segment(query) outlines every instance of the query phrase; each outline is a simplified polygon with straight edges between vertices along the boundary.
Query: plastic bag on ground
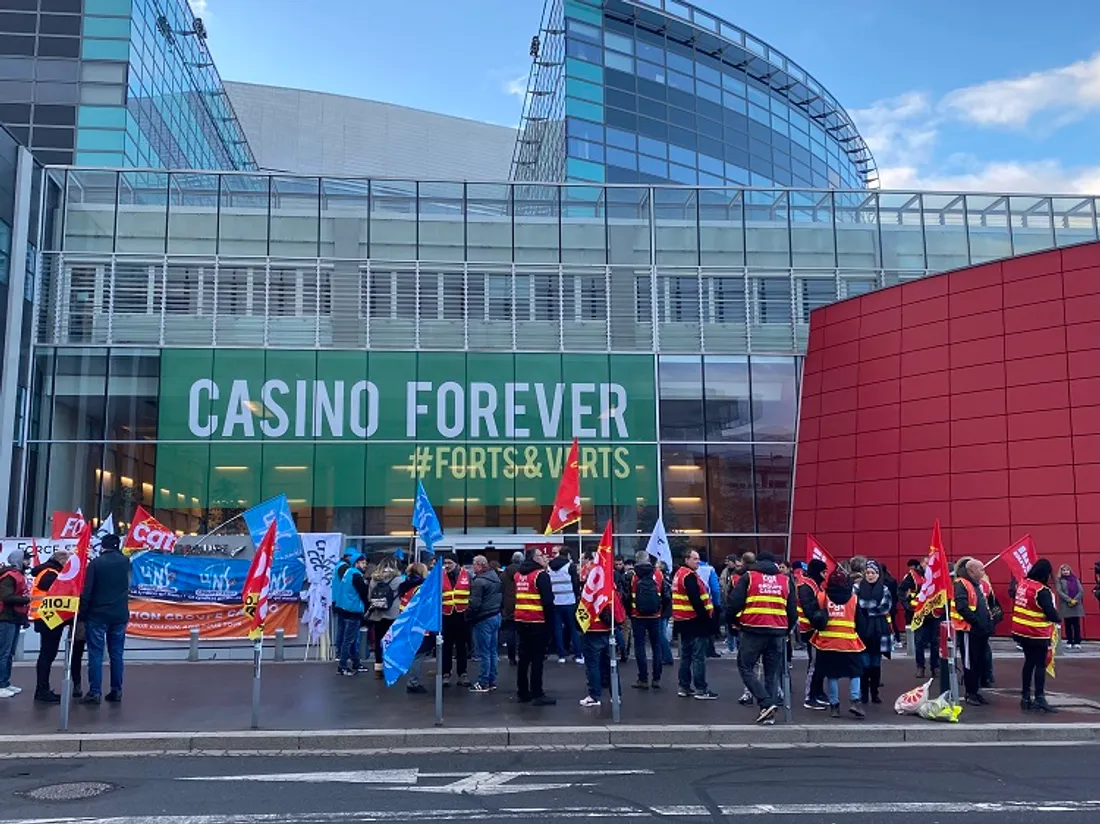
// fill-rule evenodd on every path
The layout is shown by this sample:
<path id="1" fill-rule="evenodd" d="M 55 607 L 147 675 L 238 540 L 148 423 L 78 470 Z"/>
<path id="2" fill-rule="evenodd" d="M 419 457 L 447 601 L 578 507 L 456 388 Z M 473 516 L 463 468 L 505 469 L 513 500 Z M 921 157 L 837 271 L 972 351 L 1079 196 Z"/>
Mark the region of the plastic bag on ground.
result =
<path id="1" fill-rule="evenodd" d="M 957 723 L 962 710 L 962 706 L 953 704 L 949 692 L 945 692 L 936 699 L 923 702 L 917 709 L 917 713 L 920 717 L 930 720 Z"/>
<path id="2" fill-rule="evenodd" d="M 895 712 L 900 715 L 916 715 L 918 709 L 921 704 L 929 700 L 930 690 L 933 679 L 929 679 L 927 682 L 899 696 L 895 702 L 894 707 Z"/>

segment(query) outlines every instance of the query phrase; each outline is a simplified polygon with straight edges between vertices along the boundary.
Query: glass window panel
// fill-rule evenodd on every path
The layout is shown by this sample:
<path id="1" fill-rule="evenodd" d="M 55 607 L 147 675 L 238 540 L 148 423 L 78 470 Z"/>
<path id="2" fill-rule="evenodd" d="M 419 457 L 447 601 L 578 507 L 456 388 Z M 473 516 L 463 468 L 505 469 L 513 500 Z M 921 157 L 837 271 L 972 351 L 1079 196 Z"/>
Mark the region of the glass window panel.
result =
<path id="1" fill-rule="evenodd" d="M 603 49 L 598 46 L 573 38 L 567 38 L 567 55 L 588 62 L 598 64 L 602 64 L 603 60 Z"/>
<path id="2" fill-rule="evenodd" d="M 599 85 L 575 78 L 567 78 L 566 83 L 566 94 L 570 96 L 579 98 L 597 103 L 603 103 L 603 86 Z"/>
<path id="3" fill-rule="evenodd" d="M 665 69 L 661 67 L 640 59 L 637 62 L 637 73 L 639 77 L 658 83 L 665 83 Z"/>
<path id="4" fill-rule="evenodd" d="M 598 124 L 575 118 L 567 118 L 567 133 L 570 137 L 574 137 L 597 142 L 603 142 L 604 138 L 604 127 Z"/>
<path id="5" fill-rule="evenodd" d="M 164 254 L 165 248 L 166 214 L 168 191 L 168 175 L 161 173 L 137 173 L 125 172 L 120 175 L 119 180 L 116 252 L 126 252 Z"/>
<path id="6" fill-rule="evenodd" d="M 320 210 L 318 178 L 271 177 L 270 255 L 293 258 L 314 257 L 318 256 Z"/>
<path id="7" fill-rule="evenodd" d="M 131 20 L 127 18 L 107 18 L 84 15 L 84 36 L 89 37 L 95 37 L 129 39 Z M 69 33 L 67 32 L 55 32 L 59 33 Z"/>
<path id="8" fill-rule="evenodd" d="M 702 443 L 661 447 L 664 498 L 663 515 L 666 530 L 671 534 L 697 534 L 707 531 L 707 488 L 706 449 Z"/>
<path id="9" fill-rule="evenodd" d="M 632 55 L 634 52 L 634 42 L 631 38 L 605 30 L 604 35 L 604 43 L 607 47 L 626 54 Z"/>
<path id="10" fill-rule="evenodd" d="M 733 533 L 752 533 L 756 531 L 756 520 L 754 510 L 754 483 L 752 446 L 748 444 L 727 445 L 709 444 L 706 449 L 708 502 L 710 521 L 709 528 L 710 532 Z"/>
<path id="11" fill-rule="evenodd" d="M 86 60 L 117 60 L 124 61 L 129 58 L 129 42 L 125 40 L 106 40 L 83 38 L 82 43 L 82 58 Z"/>
<path id="12" fill-rule="evenodd" d="M 797 416 L 797 367 L 795 358 L 754 356 L 750 360 L 752 391 L 753 437 L 754 441 L 775 441 L 794 442 Z"/>
<path id="13" fill-rule="evenodd" d="M 635 152 L 628 151 L 611 147 L 607 148 L 607 164 L 629 169 L 637 169 L 637 156 Z"/>
<path id="14" fill-rule="evenodd" d="M 670 178 L 676 182 L 688 185 L 697 185 L 697 170 L 675 164 L 670 164 Z"/>
<path id="15" fill-rule="evenodd" d="M 640 152 L 651 155 L 655 157 L 666 158 L 668 151 L 667 143 L 644 136 L 638 136 L 638 147 Z"/>
<path id="16" fill-rule="evenodd" d="M 753 465 L 754 469 L 757 512 L 757 530 L 761 533 L 786 534 L 790 527 L 790 507 L 793 473 L 793 445 L 779 444 L 758 444 L 753 447 Z"/>
<path id="17" fill-rule="evenodd" d="M 605 53 L 605 65 L 609 68 L 633 74 L 635 70 L 634 65 L 634 61 L 631 57 L 608 50 Z"/>
<path id="18" fill-rule="evenodd" d="M 644 173 L 656 176 L 661 178 L 668 179 L 668 165 L 667 161 L 661 160 L 644 155 L 639 156 L 639 170 Z"/>
<path id="19" fill-rule="evenodd" d="M 741 195 L 735 191 L 710 189 L 700 191 L 700 244 L 701 264 L 709 265 L 740 266 L 744 264 L 744 243 Z M 719 323 L 745 323 L 743 278 L 736 278 L 742 289 L 738 301 L 738 311 L 734 312 L 733 307 L 726 305 L 730 297 L 726 288 L 716 286 L 713 309 L 714 313 L 713 321 Z M 725 277 L 715 277 L 715 284 L 725 283 Z"/>
<path id="20" fill-rule="evenodd" d="M 639 40 L 637 43 L 637 56 L 652 63 L 663 66 L 665 62 L 665 53 L 663 49 L 649 43 Z"/>
<path id="21" fill-rule="evenodd" d="M 568 154 L 573 157 L 577 157 L 598 163 L 604 162 L 604 146 L 600 143 L 593 143 L 573 138 L 569 138 L 567 142 L 568 150 Z"/>
<path id="22" fill-rule="evenodd" d="M 788 211 L 786 192 L 777 192 L 760 191 L 746 193 L 747 251 L 749 265 L 786 267 L 790 265 L 789 246 Z"/>
<path id="23" fill-rule="evenodd" d="M 567 97 L 566 102 L 566 112 L 568 116 L 578 117 L 597 122 L 602 122 L 604 119 L 604 110 L 602 106 L 594 103 L 573 98 Z"/>
<path id="24" fill-rule="evenodd" d="M 566 161 L 566 168 L 568 180 L 600 181 L 604 181 L 605 170 L 603 165 L 584 160 L 577 158 L 569 157 Z"/>
<path id="25" fill-rule="evenodd" d="M 689 58 L 669 50 L 667 54 L 667 66 L 671 69 L 684 74 L 690 76 L 694 73 L 694 62 Z"/>
<path id="26" fill-rule="evenodd" d="M 1060 247 L 1097 239 L 1096 212 L 1091 198 L 1052 198 L 1052 205 L 1056 245 Z"/>
<path id="27" fill-rule="evenodd" d="M 934 271 L 944 271 L 967 265 L 969 261 L 969 254 L 964 202 L 963 195 L 923 195 L 922 199 L 923 203 L 923 220 L 929 268 Z"/>
<path id="28" fill-rule="evenodd" d="M 705 433 L 703 399 L 703 375 L 701 358 L 696 356 L 660 356 L 658 367 L 658 377 L 660 404 L 660 438 L 677 441 L 704 439 Z"/>
<path id="29" fill-rule="evenodd" d="M 566 71 L 567 77 L 574 77 L 598 83 L 602 82 L 603 78 L 602 71 L 598 66 L 572 58 L 567 58 L 566 63 Z"/>
<path id="30" fill-rule="evenodd" d="M 601 35 L 601 30 L 599 26 L 590 25 L 579 21 L 575 19 L 566 19 L 566 26 L 568 34 L 590 40 L 594 42 L 599 42 Z"/>
<path id="31" fill-rule="evenodd" d="M 216 251 L 218 224 L 217 210 L 218 198 L 218 176 L 214 174 L 188 173 L 174 173 L 170 176 L 168 218 L 168 252 L 174 254 L 212 254 Z"/>
<path id="32" fill-rule="evenodd" d="M 597 26 L 601 24 L 602 20 L 602 16 L 599 11 L 574 0 L 566 0 L 564 5 L 565 15 L 568 17 L 589 22 Z"/>
<path id="33" fill-rule="evenodd" d="M 969 195 L 966 198 L 966 215 L 971 263 L 976 264 L 992 260 L 1010 257 L 1013 253 L 1011 232 L 1008 216 L 1008 198 L 1003 196 Z"/>
<path id="34" fill-rule="evenodd" d="M 609 146 L 613 146 L 624 149 L 635 150 L 637 146 L 636 141 L 636 135 L 609 127 L 606 131 L 606 139 Z"/>
<path id="35" fill-rule="evenodd" d="M 752 437 L 752 418 L 750 394 L 748 357 L 742 356 L 720 357 L 712 356 L 704 359 L 705 416 L 707 441 L 750 441 Z"/>
<path id="36" fill-rule="evenodd" d="M 696 92 L 698 96 L 704 99 L 718 104 L 722 104 L 722 94 L 721 90 L 714 86 L 701 82 L 697 82 L 696 87 Z"/>
<path id="37" fill-rule="evenodd" d="M 675 71 L 668 71 L 666 80 L 669 86 L 682 91 L 690 93 L 694 93 L 694 79 L 688 75 L 685 75 Z"/>

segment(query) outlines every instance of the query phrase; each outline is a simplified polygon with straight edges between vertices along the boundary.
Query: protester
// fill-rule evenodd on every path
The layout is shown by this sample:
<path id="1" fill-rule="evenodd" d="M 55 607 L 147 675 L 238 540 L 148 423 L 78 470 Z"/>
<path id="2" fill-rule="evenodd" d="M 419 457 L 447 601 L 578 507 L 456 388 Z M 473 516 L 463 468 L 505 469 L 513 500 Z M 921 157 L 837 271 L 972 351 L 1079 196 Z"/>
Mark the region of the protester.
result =
<path id="1" fill-rule="evenodd" d="M 741 630 L 738 657 L 738 669 L 742 680 L 760 708 L 756 723 L 773 724 L 780 701 L 780 681 L 785 661 L 787 635 L 798 622 L 797 600 L 790 576 L 782 573 L 773 556 L 767 552 L 762 552 L 753 568 L 744 574 L 730 592 L 727 608 L 727 620 L 737 617 Z M 762 658 L 764 678 L 762 683 L 756 672 L 756 665 Z"/>
<path id="2" fill-rule="evenodd" d="M 117 703 L 122 701 L 125 637 L 129 618 L 130 560 L 120 552 L 120 540 L 117 535 L 109 534 L 102 538 L 100 555 L 88 564 L 78 615 L 84 621 L 88 654 L 88 691 L 80 702 L 97 706 L 101 702 L 102 670 L 105 647 L 110 659 L 110 691 L 105 697 L 108 702 Z"/>
<path id="3" fill-rule="evenodd" d="M 904 649 L 904 634 L 905 626 L 897 620 L 897 612 L 899 604 L 899 583 L 890 572 L 886 564 L 880 563 L 880 572 L 882 580 L 891 598 L 890 614 L 886 616 L 893 634 L 894 649 Z"/>
<path id="4" fill-rule="evenodd" d="M 502 610 L 501 633 L 506 649 L 508 659 L 510 666 L 517 666 L 517 645 L 516 624 L 514 619 L 516 586 L 515 577 L 524 560 L 524 556 L 522 552 L 517 551 L 513 553 L 510 565 L 504 569 L 501 577 L 502 585 Z"/>
<path id="5" fill-rule="evenodd" d="M 578 664 L 583 663 L 581 635 L 575 616 L 577 602 L 581 589 L 580 581 L 576 566 L 572 561 L 568 549 L 564 546 L 558 549 L 558 556 L 550 562 L 548 571 L 554 596 L 554 608 L 552 622 L 554 643 L 557 651 L 559 664 L 565 664 L 567 655 L 571 654 Z"/>
<path id="6" fill-rule="evenodd" d="M 472 693 L 486 693 L 497 689 L 499 631 L 501 622 L 502 584 L 498 575 L 492 568 L 484 555 L 478 555 L 473 560 L 474 577 L 471 585 L 469 606 L 465 613 L 466 621 L 471 626 L 479 667 L 478 680 L 469 688 Z"/>
<path id="7" fill-rule="evenodd" d="M 628 660 L 632 639 L 632 628 L 630 624 L 625 622 L 616 623 L 614 632 L 619 661 L 624 663 Z M 626 560 L 621 556 L 616 556 L 614 560 L 614 581 L 616 590 L 624 601 L 628 598 L 630 572 L 627 568 Z"/>
<path id="8" fill-rule="evenodd" d="M 590 624 L 584 634 L 583 649 L 588 694 L 578 702 L 583 707 L 599 707 L 602 702 L 602 689 L 611 687 L 611 676 L 610 639 L 612 626 L 625 623 L 626 616 L 620 591 L 616 587 L 612 591 L 612 601 L 596 614 L 592 615 Z M 618 667 L 614 675 L 618 680 Z"/>
<path id="9" fill-rule="evenodd" d="M 817 664 L 816 648 L 810 643 L 813 632 L 811 617 L 818 608 L 818 596 L 823 590 L 825 573 L 828 567 L 824 561 L 815 558 L 809 562 L 806 573 L 802 576 L 797 587 L 798 603 L 798 621 L 799 631 L 806 646 L 808 665 L 804 696 L 804 708 L 822 712 L 830 706 L 829 701 L 825 693 L 823 676 Z"/>
<path id="10" fill-rule="evenodd" d="M 374 668 L 375 677 L 379 679 L 384 677 L 382 641 L 400 612 L 401 606 L 399 595 L 401 579 L 396 560 L 391 556 L 387 556 L 380 562 L 371 575 L 371 582 L 368 605 L 367 621 L 373 631 L 373 639 L 375 659 Z"/>
<path id="11" fill-rule="evenodd" d="M 518 647 L 517 690 L 519 703 L 530 703 L 536 706 L 548 706 L 556 704 L 556 700 L 545 695 L 543 681 L 543 669 L 548 637 L 548 621 L 553 612 L 554 601 L 551 581 L 546 571 L 547 559 L 543 552 L 536 548 L 528 551 L 522 564 L 515 574 L 515 616 Z"/>
<path id="12" fill-rule="evenodd" d="M 1004 613 L 987 572 L 983 570 L 980 586 L 980 592 L 987 602 L 993 628 L 992 635 L 996 627 L 1004 618 Z M 990 688 L 995 685 L 994 668 L 994 658 L 991 644 L 986 644 L 985 663 L 980 682 L 982 688 Z"/>
<path id="13" fill-rule="evenodd" d="M 699 700 L 715 700 L 718 696 L 708 688 L 706 677 L 707 646 L 712 634 L 714 609 L 706 583 L 701 580 L 697 572 L 700 562 L 699 552 L 689 549 L 684 559 L 684 565 L 678 569 L 673 581 L 672 593 L 673 620 L 680 637 L 680 663 L 678 677 L 680 697 L 693 697 Z"/>
<path id="14" fill-rule="evenodd" d="M 1059 624 L 1061 616 L 1055 607 L 1054 596 L 1049 588 L 1053 565 L 1047 559 L 1041 558 L 1031 567 L 1024 581 L 1018 584 L 1012 619 L 1012 633 L 1014 639 L 1024 652 L 1024 662 L 1022 670 L 1021 708 L 1026 711 L 1033 709 L 1048 713 L 1058 712 L 1045 699 L 1045 685 L 1047 658 L 1055 626 Z M 1030 691 L 1034 681 L 1034 700 Z"/>
<path id="15" fill-rule="evenodd" d="M 701 560 L 697 573 L 706 586 L 710 595 L 711 603 L 715 608 L 710 635 L 708 636 L 706 653 L 708 658 L 717 658 L 721 655 L 716 648 L 715 639 L 719 636 L 722 618 L 720 606 L 722 604 L 720 579 L 716 569 L 705 560 Z"/>
<path id="16" fill-rule="evenodd" d="M 334 572 L 334 581 L 338 581 L 342 579 L 344 575 L 353 565 L 354 558 L 358 555 L 352 547 L 346 547 L 341 554 L 341 560 L 337 565 Z"/>
<path id="17" fill-rule="evenodd" d="M 741 558 L 740 573 L 742 575 L 746 573 L 749 569 L 753 568 L 757 561 L 757 555 L 753 552 L 749 551 L 742 554 Z M 740 635 L 740 628 L 735 618 L 731 620 L 727 601 L 723 604 L 727 619 L 727 625 L 728 631 L 733 632 L 739 639 Z M 753 695 L 747 687 L 744 686 L 742 696 L 738 699 L 738 703 L 744 706 L 749 706 L 753 704 L 755 700 Z"/>
<path id="18" fill-rule="evenodd" d="M 661 630 L 661 616 L 667 604 L 671 605 L 671 589 L 667 584 L 664 574 L 655 568 L 647 551 L 643 550 L 636 554 L 634 572 L 632 577 L 627 606 L 631 618 L 639 680 L 632 686 L 637 689 L 660 689 L 663 661 L 663 646 L 660 638 Z M 653 678 L 650 682 L 646 648 L 647 639 L 652 652 L 653 664 Z"/>
<path id="19" fill-rule="evenodd" d="M 971 558 L 963 558 L 956 564 L 956 579 L 954 584 L 951 617 L 955 631 L 960 634 L 960 646 L 964 669 L 965 698 L 967 705 L 978 706 L 989 704 L 988 700 L 980 694 L 982 677 L 986 670 L 989 639 L 993 631 L 993 624 L 987 599 L 981 596 L 981 581 L 985 566 L 981 562 Z"/>
<path id="20" fill-rule="evenodd" d="M 426 633 L 420 646 L 412 661 L 406 674 L 407 678 L 406 692 L 410 694 L 425 694 L 429 691 L 421 683 L 422 668 L 424 659 L 434 650 L 436 640 L 435 633 Z M 406 570 L 406 578 L 398 586 L 399 611 L 403 611 L 409 604 L 417 591 L 424 582 L 429 571 L 425 564 L 417 562 L 409 565 Z"/>
<path id="21" fill-rule="evenodd" d="M 861 658 L 864 646 L 861 636 L 865 629 L 851 580 L 842 569 L 834 569 L 827 579 L 825 590 L 818 595 L 817 605 L 809 620 L 816 631 L 810 640 L 817 650 L 816 668 L 820 670 L 826 684 L 831 717 L 840 718 L 839 680 L 845 678 L 849 679 L 849 713 L 857 719 L 864 719 L 865 713 L 861 706 L 861 691 L 860 680 L 863 668 Z"/>
<path id="22" fill-rule="evenodd" d="M 671 646 L 672 622 L 673 615 L 671 573 L 665 561 L 658 561 L 657 568 L 664 578 L 663 605 L 659 625 L 659 636 L 661 644 L 661 658 L 663 666 L 672 666 L 674 663 Z"/>
<path id="23" fill-rule="evenodd" d="M 724 605 L 728 602 L 729 593 L 744 570 L 740 560 L 735 554 L 726 556 L 724 567 L 719 578 L 721 599 L 720 603 Z M 726 648 L 729 653 L 737 653 L 738 636 L 735 627 L 727 623 L 726 628 Z"/>
<path id="24" fill-rule="evenodd" d="M 26 571 L 30 564 L 23 550 L 13 550 L 8 555 L 6 564 L 0 567 L 0 698 L 10 698 L 22 692 L 21 688 L 12 686 L 10 680 L 14 658 L 21 630 L 29 624 L 30 596 L 26 579 Z"/>
<path id="25" fill-rule="evenodd" d="M 39 636 L 39 650 L 36 666 L 36 686 L 34 701 L 49 704 L 59 704 L 62 697 L 52 690 L 50 684 L 51 669 L 57 657 L 66 629 L 72 622 L 68 621 L 50 629 L 38 615 L 43 600 L 70 556 L 68 549 L 58 548 L 51 557 L 31 570 L 32 578 L 30 617 L 33 621 L 35 631 Z M 75 685 L 80 684 L 78 659 L 74 679 Z"/>
<path id="26" fill-rule="evenodd" d="M 470 687 L 467 673 L 468 655 L 467 633 L 469 628 L 465 616 L 470 601 L 470 573 L 458 564 L 452 555 L 447 555 L 443 560 L 444 565 L 442 583 L 443 640 L 442 661 L 444 687 L 450 687 L 452 663 L 456 665 L 459 686 Z"/>
<path id="27" fill-rule="evenodd" d="M 1065 640 L 1068 649 L 1075 650 L 1080 649 L 1082 636 L 1081 631 L 1082 621 L 1085 615 L 1084 600 L 1084 590 L 1080 580 L 1073 572 L 1070 564 L 1063 564 L 1060 568 L 1056 586 L 1058 598 L 1058 611 L 1064 621 L 1065 627 Z"/>
<path id="28" fill-rule="evenodd" d="M 863 577 L 857 587 L 858 609 L 863 617 L 861 639 L 866 647 L 860 657 L 864 668 L 860 681 L 862 703 L 882 703 L 880 693 L 882 657 L 890 658 L 893 640 L 889 619 L 893 606 L 890 593 L 881 574 L 881 568 L 877 561 L 872 559 L 865 562 L 863 569 Z"/>
<path id="29" fill-rule="evenodd" d="M 365 672 L 370 669 L 362 664 L 360 658 L 360 633 L 370 596 L 370 588 L 365 579 L 365 573 L 367 566 L 367 557 L 360 555 L 354 559 L 352 564 L 336 582 L 332 598 L 335 615 L 337 620 L 336 633 L 336 643 L 338 655 L 338 674 L 345 676 L 352 676 L 359 672 Z"/>

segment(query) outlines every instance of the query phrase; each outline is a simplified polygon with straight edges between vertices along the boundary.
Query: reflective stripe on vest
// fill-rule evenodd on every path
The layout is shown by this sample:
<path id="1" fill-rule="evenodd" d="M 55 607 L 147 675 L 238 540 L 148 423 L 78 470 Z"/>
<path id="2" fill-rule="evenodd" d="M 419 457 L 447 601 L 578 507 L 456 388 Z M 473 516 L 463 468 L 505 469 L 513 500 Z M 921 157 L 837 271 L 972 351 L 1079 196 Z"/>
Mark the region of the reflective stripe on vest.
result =
<path id="1" fill-rule="evenodd" d="M 920 606 L 919 595 L 923 587 L 924 579 L 922 574 L 911 569 L 908 574 L 915 586 L 910 592 L 909 597 L 909 608 L 915 612 Z"/>
<path id="2" fill-rule="evenodd" d="M 865 651 L 865 645 L 856 632 L 855 623 L 857 599 L 854 595 L 843 605 L 836 604 L 827 598 L 821 591 L 818 596 L 818 602 L 821 607 L 828 610 L 829 616 L 825 629 L 815 632 L 811 639 L 811 644 L 819 650 L 826 651 L 851 653 Z"/>
<path id="3" fill-rule="evenodd" d="M 1012 617 L 1012 634 L 1024 637 L 1048 640 L 1052 639 L 1054 626 L 1046 617 L 1037 600 L 1038 593 L 1049 588 L 1032 579 L 1024 579 L 1017 588 Z"/>
<path id="4" fill-rule="evenodd" d="M 456 612 L 463 613 L 467 610 L 469 604 L 471 584 L 469 574 L 465 568 L 460 568 L 456 582 L 452 585 L 449 574 L 445 572 L 443 576 L 442 611 L 444 615 L 451 615 Z"/>
<path id="5" fill-rule="evenodd" d="M 689 568 L 685 566 L 679 568 L 674 578 L 672 595 L 673 621 L 682 621 L 693 620 L 699 617 L 686 592 L 684 581 L 690 575 L 695 575 L 697 580 L 701 599 L 708 613 L 713 614 L 709 590 L 698 574 Z"/>
<path id="6" fill-rule="evenodd" d="M 962 617 L 955 607 L 955 599 L 951 598 L 950 617 L 953 627 L 956 632 L 962 632 L 969 631 L 970 626 Z M 959 579 L 963 583 L 967 593 L 967 599 L 970 610 L 973 611 L 977 609 L 977 592 L 971 582 L 966 579 Z"/>
<path id="7" fill-rule="evenodd" d="M 797 607 L 798 615 L 798 628 L 800 633 L 811 633 L 813 629 L 809 619 L 804 613 L 801 603 L 801 598 L 798 598 L 798 603 Z M 816 581 L 809 577 L 804 575 L 799 582 L 799 586 L 806 585 L 810 587 L 816 600 L 820 592 L 820 589 Z"/>
<path id="8" fill-rule="evenodd" d="M 740 615 L 741 627 L 787 630 L 787 613 L 786 609 L 789 593 L 790 580 L 788 576 L 767 574 L 757 571 L 750 571 L 745 606 Z"/>
<path id="9" fill-rule="evenodd" d="M 541 597 L 536 583 L 538 576 L 543 572 L 542 568 L 527 574 L 515 573 L 516 594 L 514 620 L 523 623 L 543 623 L 545 619 Z"/>
<path id="10" fill-rule="evenodd" d="M 556 606 L 567 606 L 577 603 L 571 577 L 572 561 L 556 570 L 550 569 L 548 571 L 554 596 L 554 602 Z"/>

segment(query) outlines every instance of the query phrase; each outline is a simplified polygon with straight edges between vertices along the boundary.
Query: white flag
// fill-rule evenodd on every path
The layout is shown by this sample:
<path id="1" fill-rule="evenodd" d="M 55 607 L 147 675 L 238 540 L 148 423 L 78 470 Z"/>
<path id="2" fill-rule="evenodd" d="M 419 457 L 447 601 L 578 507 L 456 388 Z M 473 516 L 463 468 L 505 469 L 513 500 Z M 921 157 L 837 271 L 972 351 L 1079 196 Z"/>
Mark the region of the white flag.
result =
<path id="1" fill-rule="evenodd" d="M 109 534 L 114 534 L 113 514 L 109 514 L 94 532 L 91 537 L 89 548 L 89 560 L 100 555 L 102 539 Z"/>
<path id="2" fill-rule="evenodd" d="M 647 552 L 652 556 L 665 563 L 670 573 L 673 567 L 672 556 L 666 532 L 663 523 L 663 519 L 659 518 L 650 537 L 647 547 Z"/>

